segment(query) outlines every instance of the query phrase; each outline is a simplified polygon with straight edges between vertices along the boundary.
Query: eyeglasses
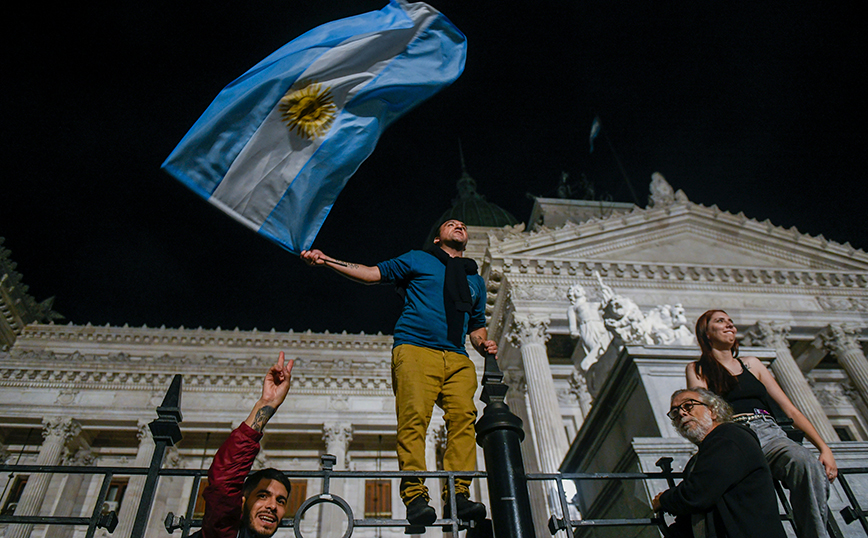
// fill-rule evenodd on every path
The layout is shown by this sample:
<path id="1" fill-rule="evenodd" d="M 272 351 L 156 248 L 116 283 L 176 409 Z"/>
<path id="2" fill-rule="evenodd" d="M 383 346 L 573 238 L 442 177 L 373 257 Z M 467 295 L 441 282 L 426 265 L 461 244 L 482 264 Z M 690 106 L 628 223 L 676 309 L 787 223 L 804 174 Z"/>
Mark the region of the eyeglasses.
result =
<path id="1" fill-rule="evenodd" d="M 688 414 L 690 414 L 695 406 L 699 405 L 703 406 L 708 407 L 708 405 L 702 402 L 695 400 L 690 399 L 686 401 L 680 405 L 672 407 L 666 415 L 673 421 L 680 417 L 680 411 L 682 410 Z"/>

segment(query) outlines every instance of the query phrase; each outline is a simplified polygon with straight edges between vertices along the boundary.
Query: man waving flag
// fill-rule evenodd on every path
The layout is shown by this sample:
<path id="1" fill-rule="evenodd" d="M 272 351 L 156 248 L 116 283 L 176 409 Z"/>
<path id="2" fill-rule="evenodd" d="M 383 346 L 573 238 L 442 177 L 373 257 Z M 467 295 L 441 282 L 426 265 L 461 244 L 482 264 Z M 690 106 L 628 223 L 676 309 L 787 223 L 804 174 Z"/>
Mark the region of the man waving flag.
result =
<path id="1" fill-rule="evenodd" d="M 458 78 L 463 70 L 466 53 L 466 38 L 447 18 L 425 3 L 408 4 L 403 0 L 391 0 L 383 9 L 328 23 L 309 31 L 276 51 L 224 88 L 163 164 L 162 168 L 232 217 L 296 254 L 309 249 L 340 191 L 362 162 L 371 154 L 381 133 L 391 122 Z"/>

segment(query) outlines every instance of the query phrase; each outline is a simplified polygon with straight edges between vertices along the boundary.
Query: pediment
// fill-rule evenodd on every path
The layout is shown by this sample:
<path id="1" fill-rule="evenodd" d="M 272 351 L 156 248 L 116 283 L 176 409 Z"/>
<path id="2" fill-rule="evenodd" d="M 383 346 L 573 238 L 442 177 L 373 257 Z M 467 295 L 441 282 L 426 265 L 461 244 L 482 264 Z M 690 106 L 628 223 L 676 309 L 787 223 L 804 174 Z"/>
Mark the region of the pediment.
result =
<path id="1" fill-rule="evenodd" d="M 588 256 L 594 250 L 593 257 L 597 260 L 613 262 L 626 261 L 665 264 L 753 267 L 758 268 L 793 269 L 834 269 L 839 268 L 825 261 L 798 255 L 780 245 L 772 245 L 765 242 L 744 240 L 711 230 L 686 227 L 663 232 L 659 231 L 639 232 L 627 241 L 615 241 L 604 252 L 598 249 L 576 249 L 568 258 Z"/>
<path id="2" fill-rule="evenodd" d="M 681 201 L 662 207 L 645 209 L 635 208 L 629 213 L 591 220 L 578 224 L 569 222 L 557 229 L 542 229 L 535 232 L 509 234 L 502 238 L 492 237 L 490 249 L 493 257 L 513 257 L 537 259 L 592 260 L 615 263 L 626 262 L 732 267 L 770 268 L 788 270 L 868 271 L 868 256 L 865 252 L 827 240 L 821 236 L 815 237 L 802 234 L 797 230 L 778 227 L 767 221 L 762 222 L 687 201 Z"/>

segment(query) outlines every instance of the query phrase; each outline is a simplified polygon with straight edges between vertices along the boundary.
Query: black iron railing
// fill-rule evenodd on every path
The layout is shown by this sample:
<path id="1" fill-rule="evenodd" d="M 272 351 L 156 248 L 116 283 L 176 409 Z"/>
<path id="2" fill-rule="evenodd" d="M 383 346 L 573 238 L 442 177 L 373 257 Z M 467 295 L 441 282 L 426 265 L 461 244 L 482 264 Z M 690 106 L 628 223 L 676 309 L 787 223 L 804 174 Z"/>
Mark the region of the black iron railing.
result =
<path id="1" fill-rule="evenodd" d="M 432 525 L 454 533 L 467 529 L 467 538 L 526 538 L 535 535 L 528 491 L 528 481 L 549 481 L 555 484 L 560 513 L 550 518 L 548 525 L 550 533 L 572 538 L 577 530 L 587 527 L 615 527 L 656 526 L 665 534 L 664 520 L 658 516 L 628 519 L 571 517 L 575 509 L 567 497 L 564 483 L 591 480 L 665 480 L 671 485 L 682 475 L 671 471 L 671 458 L 662 458 L 658 463 L 661 473 L 621 473 L 525 474 L 519 442 L 524 438 L 521 420 L 511 413 L 504 401 L 507 387 L 501 383 L 502 377 L 493 357 L 487 357 L 483 386 L 483 400 L 487 405 L 477 425 L 477 442 L 483 449 L 488 473 L 435 471 L 430 472 L 334 471 L 335 456 L 324 455 L 319 471 L 287 471 L 289 478 L 320 478 L 323 490 L 303 502 L 292 519 L 285 520 L 282 524 L 293 529 L 296 538 L 304 538 L 300 523 L 306 512 L 316 506 L 328 503 L 338 506 L 347 520 L 343 538 L 350 538 L 355 528 L 384 527 L 410 528 L 406 519 L 356 518 L 350 504 L 331 491 L 331 481 L 336 480 L 369 479 L 395 479 L 412 476 L 445 480 L 448 486 L 451 513 L 455 515 L 455 478 L 462 477 L 487 480 L 492 518 L 484 523 L 461 522 L 454 518 L 438 520 Z M 160 477 L 193 477 L 193 484 L 184 515 L 167 514 L 164 524 L 169 534 L 180 530 L 182 538 L 201 525 L 201 520 L 194 519 L 194 509 L 201 479 L 207 470 L 161 469 L 166 449 L 181 440 L 181 375 L 174 378 L 161 406 L 157 408 L 158 418 L 148 425 L 156 442 L 151 464 L 146 468 L 0 465 L 0 473 L 88 474 L 102 476 L 102 484 L 90 517 L 0 515 L 0 523 L 87 526 L 86 538 L 92 538 L 100 527 L 112 533 L 118 524 L 117 513 L 103 509 L 112 479 L 117 475 L 146 477 L 131 534 L 135 538 L 144 537 Z M 849 476 L 868 473 L 868 468 L 839 469 L 839 480 L 850 505 L 840 512 L 847 525 L 859 521 L 868 537 L 868 515 L 861 506 L 848 481 Z M 792 511 L 780 488 L 785 513 L 781 518 L 792 522 Z M 842 536 L 834 523 L 831 529 L 833 536 Z"/>
<path id="2" fill-rule="evenodd" d="M 283 520 L 282 526 L 293 529 L 297 537 L 306 538 L 301 531 L 301 521 L 309 510 L 321 504 L 330 503 L 338 507 L 346 517 L 344 538 L 350 538 L 356 528 L 409 528 L 406 519 L 382 518 L 357 518 L 351 504 L 331 492 L 331 484 L 335 481 L 367 480 L 372 479 L 391 480 L 409 476 L 435 479 L 445 481 L 454 496 L 455 478 L 488 479 L 491 488 L 489 474 L 482 472 L 465 472 L 337 471 L 333 470 L 333 456 L 324 455 L 322 469 L 315 471 L 287 471 L 286 475 L 292 479 L 321 479 L 322 490 L 304 501 L 296 512 L 295 517 Z M 534 473 L 525 475 L 529 482 L 551 482 L 559 493 L 560 515 L 549 518 L 548 527 L 550 534 L 573 538 L 580 529 L 594 527 L 661 527 L 664 523 L 660 517 L 630 518 L 569 518 L 570 511 L 577 512 L 567 493 L 566 483 L 586 481 L 664 480 L 674 484 L 683 474 L 665 470 L 654 473 L 560 473 L 550 474 Z M 117 523 L 116 512 L 103 512 L 108 486 L 114 477 L 147 476 L 150 468 L 2 465 L 0 472 L 32 475 L 37 473 L 94 475 L 102 477 L 101 487 L 90 517 L 49 516 L 0 516 L 0 523 L 38 524 L 87 527 L 86 537 L 93 538 L 97 529 L 104 528 L 112 533 Z M 201 478 L 207 474 L 207 470 L 182 469 L 161 469 L 157 474 L 159 478 L 178 477 L 192 477 L 194 481 L 186 502 L 187 510 L 182 514 L 168 513 L 163 522 L 167 532 L 185 538 L 201 526 L 202 521 L 193 515 Z M 840 513 L 847 524 L 859 522 L 868 537 L 868 519 L 848 481 L 855 475 L 868 475 L 868 468 L 842 468 L 838 478 L 850 504 Z M 491 536 L 493 530 L 486 525 L 478 525 L 453 519 L 439 519 L 432 526 L 457 535 L 460 530 L 468 529 L 467 538 Z M 781 517 L 785 521 L 792 522 L 792 512 L 783 489 L 779 489 L 784 513 Z M 842 531 L 833 525 L 830 529 L 831 536 L 843 536 Z M 495 517 L 499 517 L 496 506 L 492 503 L 491 509 Z"/>
<path id="3" fill-rule="evenodd" d="M 570 514 L 570 503 L 565 493 L 564 482 L 646 480 L 666 480 L 670 488 L 685 475 L 680 472 L 673 472 L 671 466 L 672 458 L 661 458 L 657 463 L 662 472 L 648 473 L 579 473 L 527 474 L 528 481 L 554 481 L 558 486 L 561 514 Z M 667 536 L 665 519 L 656 514 L 650 517 L 638 518 L 597 518 L 591 517 L 575 519 L 553 516 L 549 519 L 548 528 L 552 535 L 563 530 L 568 538 L 573 538 L 579 529 L 594 527 L 620 527 L 657 526 L 663 536 Z M 859 520 L 866 537 L 868 535 L 868 513 L 862 507 L 849 482 L 850 478 L 860 475 L 868 475 L 868 468 L 838 468 L 838 478 L 849 504 L 839 512 L 847 526 Z M 788 499 L 788 495 L 780 483 L 775 481 L 775 489 L 784 512 L 781 516 L 781 520 L 795 529 L 793 511 Z M 841 538 L 845 535 L 834 519 L 830 516 L 828 527 L 829 535 L 835 538 Z"/>

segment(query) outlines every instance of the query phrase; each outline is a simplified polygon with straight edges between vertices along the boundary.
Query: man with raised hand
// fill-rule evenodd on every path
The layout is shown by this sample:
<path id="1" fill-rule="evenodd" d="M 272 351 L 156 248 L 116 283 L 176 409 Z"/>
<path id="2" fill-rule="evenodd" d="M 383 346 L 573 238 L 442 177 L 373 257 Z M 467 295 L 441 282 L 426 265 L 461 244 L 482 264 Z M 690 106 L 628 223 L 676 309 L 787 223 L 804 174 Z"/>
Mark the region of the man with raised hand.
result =
<path id="1" fill-rule="evenodd" d="M 263 381 L 262 394 L 245 421 L 233 431 L 217 452 L 208 473 L 208 484 L 203 494 L 206 503 L 202 529 L 193 535 L 208 538 L 268 538 L 276 532 L 286 511 L 291 485 L 284 473 L 272 468 L 262 469 L 248 476 L 260 448 L 259 442 L 263 435 L 263 429 L 285 399 L 289 390 L 293 360 L 285 361 L 284 352 L 280 352 L 278 362 L 270 367 Z"/>
<path id="2" fill-rule="evenodd" d="M 394 331 L 394 346 L 392 352 L 392 382 L 396 398 L 398 463 L 401 470 L 426 471 L 425 438 L 435 403 L 443 409 L 448 436 L 442 465 L 446 471 L 472 471 L 476 469 L 475 423 L 477 414 L 473 397 L 478 385 L 476 370 L 465 349 L 465 338 L 469 335 L 472 346 L 483 356 L 497 353 L 497 343 L 488 339 L 485 324 L 485 287 L 475 261 L 462 257 L 468 240 L 467 226 L 459 220 L 448 219 L 441 223 L 432 245 L 424 251 L 415 250 L 373 266 L 350 263 L 334 259 L 317 250 L 301 252 L 301 258 L 311 266 L 325 266 L 352 280 L 366 284 L 395 283 L 404 293 L 404 306 Z M 407 508 L 407 519 L 413 525 L 432 525 L 437 518 L 423 479 L 405 477 L 401 482 L 401 497 Z M 486 515 L 485 505 L 469 500 L 471 479 L 455 478 L 457 517 L 462 520 L 483 521 Z M 451 517 L 448 501 L 443 517 Z"/>
<path id="3" fill-rule="evenodd" d="M 706 536 L 751 538 L 760 536 L 764 538 L 784 538 L 785 534 L 777 509 L 777 502 L 771 473 L 756 436 L 750 429 L 731 421 L 732 410 L 722 398 L 705 389 L 677 390 L 672 396 L 668 415 L 679 434 L 698 446 L 698 451 L 686 466 L 686 476 L 680 484 L 656 495 L 652 501 L 654 511 L 662 510 L 679 516 L 671 529 L 678 536 L 693 536 L 694 525 L 703 525 L 706 530 Z"/>

